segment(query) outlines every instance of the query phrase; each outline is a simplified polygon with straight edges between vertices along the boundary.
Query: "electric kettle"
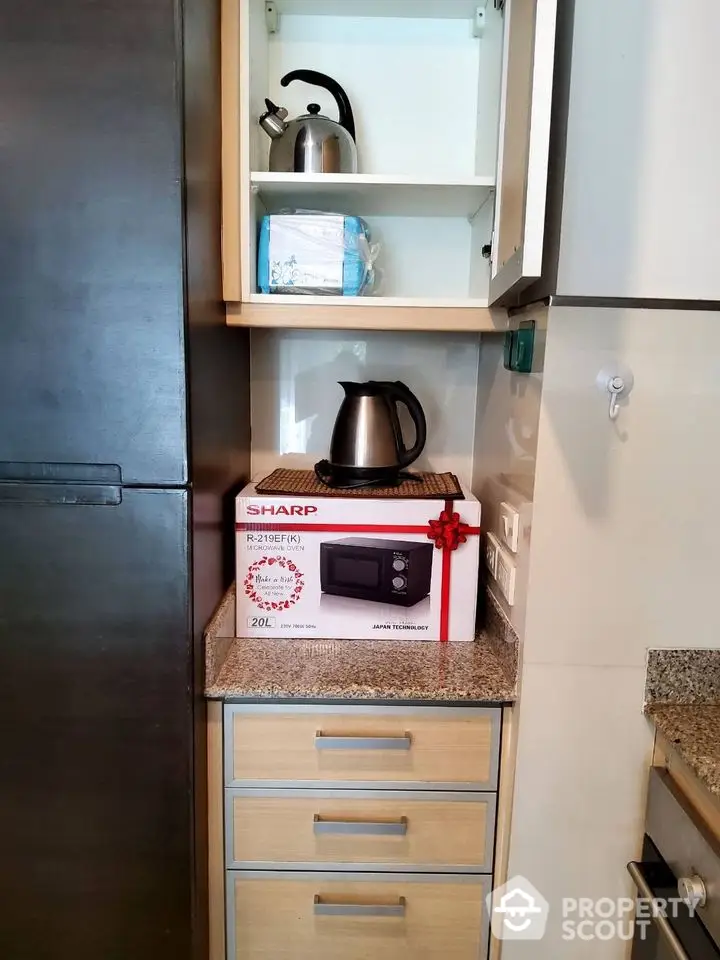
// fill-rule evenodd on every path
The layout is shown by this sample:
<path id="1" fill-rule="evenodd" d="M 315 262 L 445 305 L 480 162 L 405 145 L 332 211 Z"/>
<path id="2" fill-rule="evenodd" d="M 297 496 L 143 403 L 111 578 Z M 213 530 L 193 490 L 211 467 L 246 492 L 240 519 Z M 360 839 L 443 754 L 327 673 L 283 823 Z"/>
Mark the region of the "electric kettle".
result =
<path id="1" fill-rule="evenodd" d="M 425 416 L 421 404 L 409 388 L 401 382 L 368 381 L 364 383 L 340 382 L 346 393 L 338 413 L 331 440 L 330 459 L 321 461 L 315 467 L 318 478 L 327 486 L 344 489 L 368 486 L 391 486 L 416 476 L 402 472 L 419 457 L 425 446 L 427 429 Z M 412 448 L 405 447 L 397 409 L 398 402 L 406 406 L 414 423 L 416 437 Z"/>
<path id="2" fill-rule="evenodd" d="M 326 75 L 313 70 L 299 69 L 286 74 L 280 81 L 284 88 L 296 79 L 327 89 L 334 97 L 338 106 L 339 123 L 320 114 L 320 105 L 312 103 L 307 106 L 308 113 L 287 122 L 288 110 L 276 105 L 269 99 L 265 100 L 267 110 L 259 119 L 259 124 L 272 140 L 269 159 L 270 172 L 301 173 L 356 173 L 358 167 L 354 117 L 348 97 L 340 84 Z"/>

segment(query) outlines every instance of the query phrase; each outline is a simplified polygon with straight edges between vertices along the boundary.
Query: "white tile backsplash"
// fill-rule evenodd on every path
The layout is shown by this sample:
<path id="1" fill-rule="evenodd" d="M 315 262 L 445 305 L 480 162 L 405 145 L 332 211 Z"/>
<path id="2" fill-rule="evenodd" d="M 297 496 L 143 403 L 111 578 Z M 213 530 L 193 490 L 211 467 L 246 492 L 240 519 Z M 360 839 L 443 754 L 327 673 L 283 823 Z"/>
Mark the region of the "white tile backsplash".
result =
<path id="1" fill-rule="evenodd" d="M 451 470 L 466 484 L 471 483 L 480 338 L 473 334 L 440 334 L 338 331 L 253 330 L 252 335 L 252 475 L 268 473 L 277 466 L 307 468 L 328 455 L 333 424 L 344 395 L 338 380 L 402 380 L 416 393 L 424 409 L 428 423 L 427 449 L 415 466 L 421 469 Z M 402 414 L 408 445 L 413 441 L 412 423 Z"/>

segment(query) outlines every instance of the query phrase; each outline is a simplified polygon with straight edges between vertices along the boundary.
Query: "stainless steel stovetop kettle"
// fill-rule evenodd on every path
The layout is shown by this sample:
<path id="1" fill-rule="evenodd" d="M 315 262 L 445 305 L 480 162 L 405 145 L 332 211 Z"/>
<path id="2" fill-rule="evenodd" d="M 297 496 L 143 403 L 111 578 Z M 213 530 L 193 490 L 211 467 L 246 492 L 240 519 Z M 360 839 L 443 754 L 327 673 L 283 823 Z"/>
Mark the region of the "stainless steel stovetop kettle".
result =
<path id="1" fill-rule="evenodd" d="M 403 382 L 370 381 L 363 383 L 341 381 L 345 395 L 336 419 L 330 446 L 330 458 L 316 464 L 316 473 L 319 479 L 328 486 L 336 488 L 352 488 L 368 486 L 393 486 L 406 479 L 417 479 L 412 475 L 403 471 L 421 455 L 426 442 L 427 429 L 425 415 L 419 400 Z M 406 406 L 414 423 L 416 438 L 411 448 L 405 446 L 397 408 L 399 402 Z"/>
<path id="2" fill-rule="evenodd" d="M 270 172 L 299 173 L 357 173 L 358 165 L 354 118 L 349 99 L 340 84 L 329 76 L 313 70 L 299 69 L 286 74 L 280 81 L 284 88 L 297 79 L 326 89 L 334 96 L 338 107 L 339 122 L 320 114 L 320 106 L 314 103 L 308 104 L 308 113 L 287 121 L 288 110 L 266 99 L 267 110 L 259 119 L 259 124 L 272 140 L 269 158 Z"/>

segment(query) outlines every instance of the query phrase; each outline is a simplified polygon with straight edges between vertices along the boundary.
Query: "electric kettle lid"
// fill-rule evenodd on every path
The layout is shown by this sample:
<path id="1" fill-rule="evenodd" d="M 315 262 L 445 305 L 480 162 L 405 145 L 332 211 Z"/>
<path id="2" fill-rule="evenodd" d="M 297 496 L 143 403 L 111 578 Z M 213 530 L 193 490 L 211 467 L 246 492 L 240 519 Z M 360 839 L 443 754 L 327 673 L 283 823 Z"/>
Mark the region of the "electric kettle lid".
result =
<path id="1" fill-rule="evenodd" d="M 366 396 L 370 397 L 375 396 L 386 395 L 388 391 L 388 384 L 380 381 L 355 382 L 347 381 L 337 381 L 345 390 L 347 396 Z"/>

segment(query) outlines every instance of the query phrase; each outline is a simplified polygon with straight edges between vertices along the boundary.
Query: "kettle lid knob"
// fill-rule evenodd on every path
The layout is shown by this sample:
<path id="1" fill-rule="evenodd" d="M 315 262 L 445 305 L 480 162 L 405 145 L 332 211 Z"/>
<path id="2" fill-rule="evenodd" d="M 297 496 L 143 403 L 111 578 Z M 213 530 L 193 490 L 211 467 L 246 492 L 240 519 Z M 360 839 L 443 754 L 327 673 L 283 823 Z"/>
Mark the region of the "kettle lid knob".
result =
<path id="1" fill-rule="evenodd" d="M 318 115 L 321 110 L 321 106 L 316 103 L 308 104 L 307 109 L 308 113 L 314 116 Z"/>

